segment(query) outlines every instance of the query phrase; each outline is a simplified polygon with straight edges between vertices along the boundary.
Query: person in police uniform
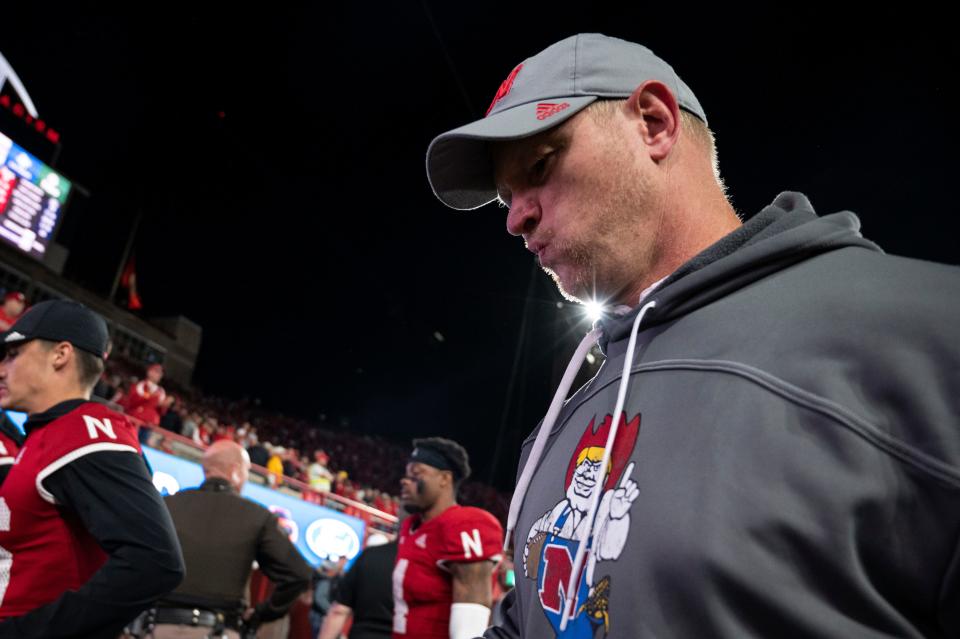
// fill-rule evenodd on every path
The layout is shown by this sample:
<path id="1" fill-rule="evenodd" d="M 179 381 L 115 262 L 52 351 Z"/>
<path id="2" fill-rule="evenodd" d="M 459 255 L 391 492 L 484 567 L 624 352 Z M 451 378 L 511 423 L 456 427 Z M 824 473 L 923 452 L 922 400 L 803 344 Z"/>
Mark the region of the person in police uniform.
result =
<path id="1" fill-rule="evenodd" d="M 205 481 L 199 488 L 180 492 L 165 498 L 183 549 L 188 574 L 182 584 L 145 615 L 143 623 L 156 639 L 217 636 L 240 637 L 238 630 L 255 628 L 259 623 L 282 617 L 300 594 L 309 587 L 312 569 L 281 529 L 275 515 L 260 505 L 239 495 L 248 477 L 250 461 L 246 451 L 235 442 L 223 440 L 215 443 L 207 449 L 202 459 Z M 244 594 L 254 561 L 275 586 L 272 596 L 254 608 L 248 607 Z"/>

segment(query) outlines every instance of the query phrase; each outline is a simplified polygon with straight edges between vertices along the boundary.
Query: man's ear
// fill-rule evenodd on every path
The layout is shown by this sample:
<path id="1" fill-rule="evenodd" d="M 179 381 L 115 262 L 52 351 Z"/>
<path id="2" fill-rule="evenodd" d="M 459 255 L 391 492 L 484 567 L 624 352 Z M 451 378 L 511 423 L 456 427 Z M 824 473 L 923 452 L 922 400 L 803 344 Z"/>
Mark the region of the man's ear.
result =
<path id="1" fill-rule="evenodd" d="M 676 99 L 671 90 L 664 84 L 658 81 L 651 80 L 639 85 L 627 100 L 627 110 L 636 122 L 636 131 L 641 137 L 653 161 L 657 163 L 667 158 L 675 146 L 680 134 L 680 110 Z"/>
<path id="2" fill-rule="evenodd" d="M 54 345 L 50 352 L 54 369 L 58 371 L 65 367 L 75 356 L 73 344 L 63 341 Z"/>

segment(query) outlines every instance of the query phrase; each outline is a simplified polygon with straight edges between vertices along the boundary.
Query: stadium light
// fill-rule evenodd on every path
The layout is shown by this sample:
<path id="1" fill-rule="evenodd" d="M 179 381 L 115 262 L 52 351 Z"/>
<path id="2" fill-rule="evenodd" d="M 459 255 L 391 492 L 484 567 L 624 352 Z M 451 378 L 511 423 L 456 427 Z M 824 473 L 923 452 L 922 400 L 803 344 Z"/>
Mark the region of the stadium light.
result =
<path id="1" fill-rule="evenodd" d="M 583 303 L 585 313 L 592 323 L 598 320 L 602 317 L 604 310 L 604 306 L 602 303 L 595 300 L 589 300 Z"/>

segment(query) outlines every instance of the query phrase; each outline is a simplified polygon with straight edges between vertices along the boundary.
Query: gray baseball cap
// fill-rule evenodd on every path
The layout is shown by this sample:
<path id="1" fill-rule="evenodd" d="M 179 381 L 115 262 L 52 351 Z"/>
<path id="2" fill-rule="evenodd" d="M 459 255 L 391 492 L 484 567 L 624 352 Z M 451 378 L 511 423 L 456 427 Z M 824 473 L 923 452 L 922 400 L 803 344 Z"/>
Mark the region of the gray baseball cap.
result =
<path id="1" fill-rule="evenodd" d="M 447 206 L 460 210 L 475 209 L 497 198 L 488 143 L 525 138 L 558 125 L 599 99 L 628 98 L 640 84 L 650 80 L 660 81 L 672 90 L 680 107 L 706 122 L 704 111 L 693 93 L 668 64 L 644 46 L 599 34 L 578 34 L 556 43 L 518 65 L 502 84 L 484 118 L 436 136 L 428 148 L 426 160 L 428 179 L 435 195 Z"/>

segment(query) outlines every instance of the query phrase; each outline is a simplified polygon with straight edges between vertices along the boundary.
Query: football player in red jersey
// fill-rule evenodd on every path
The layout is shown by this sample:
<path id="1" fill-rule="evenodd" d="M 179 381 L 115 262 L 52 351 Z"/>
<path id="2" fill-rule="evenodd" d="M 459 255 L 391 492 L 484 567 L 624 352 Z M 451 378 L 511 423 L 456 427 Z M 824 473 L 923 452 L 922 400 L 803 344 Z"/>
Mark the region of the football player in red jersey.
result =
<path id="1" fill-rule="evenodd" d="M 401 481 L 401 499 L 406 510 L 412 514 L 401 525 L 397 558 L 393 574 L 394 606 L 393 638 L 465 639 L 479 636 L 488 627 L 492 597 L 492 573 L 501 556 L 502 528 L 492 514 L 477 508 L 459 506 L 456 501 L 456 486 L 470 474 L 468 455 L 461 445 L 444 438 L 414 439 L 414 448 L 406 467 L 406 475 Z"/>
<path id="2" fill-rule="evenodd" d="M 27 412 L 26 438 L 0 490 L 0 639 L 115 638 L 127 622 L 181 582 L 184 569 L 180 547 L 168 513 L 150 479 L 140 450 L 135 427 L 122 415 L 89 400 L 92 388 L 101 374 L 108 335 L 104 320 L 81 304 L 56 299 L 32 307 L 0 339 L 4 352 L 0 367 L 0 407 Z"/>

